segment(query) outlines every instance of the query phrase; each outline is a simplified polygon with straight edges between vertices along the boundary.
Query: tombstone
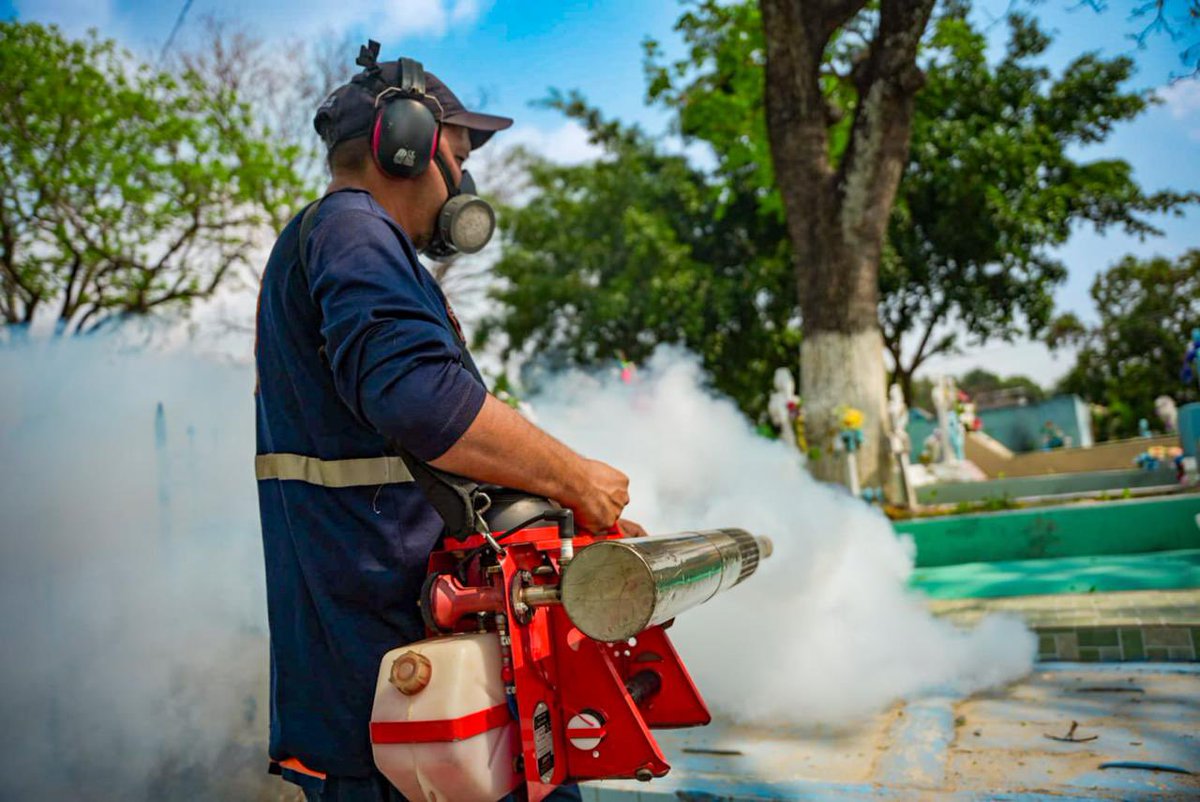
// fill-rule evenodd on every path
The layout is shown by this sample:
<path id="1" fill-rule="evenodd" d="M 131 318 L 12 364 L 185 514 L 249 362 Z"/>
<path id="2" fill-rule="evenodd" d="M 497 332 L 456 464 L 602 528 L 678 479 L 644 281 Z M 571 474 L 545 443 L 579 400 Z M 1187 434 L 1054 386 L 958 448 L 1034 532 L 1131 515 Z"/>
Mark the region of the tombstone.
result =
<path id="1" fill-rule="evenodd" d="M 780 438 L 793 449 L 799 450 L 796 434 L 796 422 L 799 411 L 799 398 L 795 392 L 795 384 L 789 369 L 780 366 L 774 373 L 774 388 L 768 399 L 768 415 L 771 422 L 780 432 Z"/>
<path id="2" fill-rule="evenodd" d="M 948 448 L 948 453 L 954 463 L 960 463 L 965 461 L 965 428 L 957 410 L 952 408 L 947 414 Z"/>
<path id="3" fill-rule="evenodd" d="M 901 489 L 907 508 L 915 509 L 917 505 L 915 490 L 912 483 L 910 459 L 911 442 L 907 430 L 909 414 L 901 386 L 894 382 L 889 389 L 888 412 L 891 425 L 890 445 L 894 458 L 898 461 Z"/>
<path id="4" fill-rule="evenodd" d="M 939 440 L 941 445 L 939 462 L 951 464 L 961 460 L 961 425 L 954 409 L 957 398 L 957 390 L 953 377 L 943 375 L 937 378 L 932 392 L 938 423 Z M 954 448 L 954 435 L 952 428 L 958 429 L 959 449 Z"/>
<path id="5" fill-rule="evenodd" d="M 1155 411 L 1157 416 L 1163 423 L 1165 434 L 1174 434 L 1179 431 L 1179 416 L 1178 409 L 1174 400 L 1170 396 L 1162 395 L 1155 398 Z"/>
<path id="6" fill-rule="evenodd" d="M 928 466 L 930 472 L 938 481 L 950 482 L 977 481 L 985 477 L 981 470 L 966 458 L 966 421 L 963 417 L 970 413 L 965 404 L 960 404 L 960 394 L 954 379 L 948 376 L 941 376 L 936 379 L 932 394 L 937 416 L 938 426 L 931 437 L 927 439 L 925 445 L 934 458 Z"/>

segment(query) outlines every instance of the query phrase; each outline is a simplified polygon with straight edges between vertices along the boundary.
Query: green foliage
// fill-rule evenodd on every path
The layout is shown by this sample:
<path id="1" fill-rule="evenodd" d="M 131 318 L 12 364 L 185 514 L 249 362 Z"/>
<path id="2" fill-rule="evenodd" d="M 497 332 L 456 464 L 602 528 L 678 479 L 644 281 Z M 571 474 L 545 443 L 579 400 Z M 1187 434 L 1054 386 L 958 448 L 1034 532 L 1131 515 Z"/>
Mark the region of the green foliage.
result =
<path id="1" fill-rule="evenodd" d="M 700 355 L 716 387 L 735 398 L 753 416 L 761 412 L 775 367 L 795 363 L 798 347 L 794 289 L 779 221 L 758 215 L 753 196 L 728 200 L 681 156 L 665 154 L 640 131 L 607 121 L 575 96 L 551 98 L 551 103 L 585 125 L 605 154 L 596 162 L 573 166 L 554 165 L 524 153 L 533 196 L 526 205 L 503 210 L 503 253 L 493 270 L 505 282 L 495 296 L 501 311 L 481 326 L 481 339 L 502 331 L 509 351 L 525 351 L 579 365 L 593 365 L 624 356 L 636 362 L 646 358 L 658 343 L 682 344 Z"/>
<path id="2" fill-rule="evenodd" d="M 1046 399 L 1046 392 L 1037 382 L 1025 376 L 1019 375 L 1004 377 L 977 367 L 961 377 L 957 382 L 960 389 L 967 393 L 974 400 L 978 400 L 980 396 L 998 394 L 1007 391 L 1013 391 L 1031 402 L 1038 402 Z"/>
<path id="3" fill-rule="evenodd" d="M 1148 107 L 1148 97 L 1121 89 L 1134 68 L 1130 58 L 1103 59 L 1093 53 L 1078 57 L 1057 78 L 1039 63 L 1051 40 L 1031 19 L 1011 15 L 1008 45 L 998 64 L 987 63 L 985 37 L 969 27 L 963 8 L 952 9 L 938 20 L 927 48 L 926 85 L 917 97 L 910 157 L 889 226 L 889 248 L 881 267 L 881 323 L 899 380 L 906 385 L 913 371 L 929 357 L 956 349 L 956 333 L 937 335 L 947 323 L 956 322 L 975 343 L 1045 332 L 1052 319 L 1054 287 L 1066 279 L 1066 267 L 1048 251 L 1065 242 L 1080 222 L 1102 230 L 1115 225 L 1139 236 L 1159 234 L 1146 215 L 1166 211 L 1180 213 L 1181 205 L 1198 197 L 1193 193 L 1144 193 L 1134 179 L 1131 166 L 1123 160 L 1082 161 L 1074 155 L 1080 146 L 1104 141 L 1118 122 L 1133 119 Z M 905 355 L 901 339 L 915 332 L 917 347 Z"/>
<path id="4" fill-rule="evenodd" d="M 676 112 L 675 130 L 687 138 L 706 142 L 717 156 L 720 173 L 730 181 L 759 195 L 763 210 L 783 219 L 783 207 L 775 181 L 767 133 L 764 100 L 765 49 L 760 12 L 756 2 L 719 3 L 714 0 L 703 0 L 682 14 L 674 27 L 688 46 L 687 57 L 670 65 L 661 64 L 662 50 L 656 41 L 648 39 L 643 42 L 648 101 L 658 103 Z"/>
<path id="5" fill-rule="evenodd" d="M 1170 395 L 1179 403 L 1200 400 L 1195 384 L 1183 385 L 1180 374 L 1191 330 L 1200 326 L 1200 249 L 1191 249 L 1174 261 L 1159 257 L 1143 260 L 1129 256 L 1096 278 L 1090 290 L 1100 321 L 1082 334 L 1076 364 L 1060 383 L 1060 391 L 1076 393 L 1108 409 L 1098 433 L 1101 438 L 1130 437 L 1136 435 L 1139 418 L 1155 421 L 1154 400 L 1159 395 Z"/>
<path id="6" fill-rule="evenodd" d="M 658 149 L 640 132 L 606 120 L 576 98 L 553 97 L 551 102 L 582 122 L 606 153 L 599 163 L 563 168 L 531 160 L 533 201 L 509 212 L 499 273 L 509 284 L 498 296 L 499 309 L 484 331 L 506 333 L 510 347 L 586 365 L 624 354 L 637 361 L 660 342 L 680 343 L 700 351 L 717 387 L 733 395 L 753 415 L 761 411 L 774 366 L 795 364 L 799 334 L 792 261 L 766 133 L 763 32 L 758 3 L 702 0 L 687 5 L 676 26 L 688 49 L 685 58 L 666 64 L 656 42 L 645 42 L 648 100 L 674 112 L 674 129 L 690 142 L 710 146 L 716 167 L 706 175 Z M 1105 140 L 1115 125 L 1144 111 L 1148 99 L 1121 89 L 1133 66 L 1128 59 L 1083 55 L 1056 77 L 1038 64 L 1050 38 L 1025 17 L 1012 17 L 1008 47 L 998 63 L 987 63 L 983 36 L 969 27 L 962 5 L 950 4 L 934 26 L 921 56 L 928 82 L 917 99 L 912 148 L 891 221 L 882 268 L 880 318 L 900 380 L 907 385 L 925 358 L 954 349 L 955 339 L 933 335 L 958 322 L 975 342 L 1049 329 L 1053 288 L 1065 278 L 1065 267 L 1048 253 L 1067 238 L 1074 224 L 1117 225 L 1140 236 L 1156 233 L 1146 215 L 1175 209 L 1195 195 L 1144 194 L 1123 160 L 1082 161 L 1073 156 L 1080 146 Z M 874 17 L 870 8 L 833 36 L 820 77 L 827 105 L 831 165 L 836 167 L 845 149 L 856 99 L 852 78 Z M 915 354 L 901 353 L 900 340 L 916 329 L 921 346 Z M 910 401 L 923 400 L 908 386 Z"/>
<path id="7" fill-rule="evenodd" d="M 7 21 L 0 24 L 0 315 L 6 324 L 27 324 L 44 308 L 53 305 L 60 331 L 89 331 L 114 318 L 185 306 L 214 292 L 234 267 L 245 262 L 257 227 L 301 195 L 298 178 L 287 165 L 295 155 L 256 129 L 250 107 L 233 90 L 213 87 L 190 69 L 171 75 L 154 70 L 93 33 L 83 40 L 67 40 L 56 27 Z"/>

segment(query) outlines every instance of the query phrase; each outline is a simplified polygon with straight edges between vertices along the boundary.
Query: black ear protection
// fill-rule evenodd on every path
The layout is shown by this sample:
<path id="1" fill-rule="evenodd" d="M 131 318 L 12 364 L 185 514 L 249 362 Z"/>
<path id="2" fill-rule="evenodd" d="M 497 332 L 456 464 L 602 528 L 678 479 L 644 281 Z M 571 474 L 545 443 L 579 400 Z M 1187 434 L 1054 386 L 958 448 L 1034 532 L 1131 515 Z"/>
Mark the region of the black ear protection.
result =
<path id="1" fill-rule="evenodd" d="M 400 57 L 398 82 L 383 89 L 375 98 L 376 113 L 371 132 L 371 147 L 373 158 L 380 169 L 388 175 L 401 178 L 411 178 L 423 174 L 433 159 L 438 147 L 442 125 L 440 104 L 434 96 L 425 93 L 425 75 L 421 62 Z M 365 67 L 367 72 L 378 75 L 381 71 L 377 61 L 380 44 L 372 40 L 362 48 L 356 63 Z M 436 117 L 425 102 L 431 101 L 440 110 Z"/>
<path id="2" fill-rule="evenodd" d="M 362 47 L 356 63 L 365 68 L 361 83 L 375 91 L 375 114 L 370 134 L 373 160 L 386 175 L 402 178 L 421 176 L 434 162 L 448 190 L 448 197 L 439 211 L 432 238 L 422 251 L 435 259 L 446 260 L 459 253 L 475 253 L 486 245 L 494 232 L 496 224 L 495 212 L 488 203 L 476 195 L 474 181 L 464 169 L 456 186 L 448 166 L 437 152 L 444 112 L 436 96 L 426 93 L 424 69 L 418 61 L 402 58 L 398 60 L 394 72 L 391 64 L 386 65 L 388 74 L 376 62 L 381 44 L 372 40 Z M 427 104 L 429 100 L 438 109 L 436 116 Z"/>

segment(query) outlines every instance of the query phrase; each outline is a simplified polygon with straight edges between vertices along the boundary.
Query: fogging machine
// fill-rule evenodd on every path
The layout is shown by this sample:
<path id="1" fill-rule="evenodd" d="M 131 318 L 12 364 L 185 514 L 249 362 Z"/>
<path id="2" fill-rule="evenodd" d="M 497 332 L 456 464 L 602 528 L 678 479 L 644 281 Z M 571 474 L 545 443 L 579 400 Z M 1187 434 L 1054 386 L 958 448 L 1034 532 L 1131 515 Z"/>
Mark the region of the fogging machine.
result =
<path id="1" fill-rule="evenodd" d="M 431 556 L 420 602 L 429 638 L 388 652 L 382 660 L 372 714 L 371 739 L 376 765 L 410 801 L 492 802 L 510 793 L 537 802 L 566 782 L 619 778 L 647 780 L 665 775 L 670 769 L 650 730 L 705 725 L 710 712 L 665 632 L 676 615 L 747 579 L 771 552 L 770 540 L 736 529 L 697 531 L 654 537 L 622 538 L 619 532 L 576 533 L 571 512 L 543 499 L 516 494 L 486 501 L 473 533 L 447 538 Z"/>

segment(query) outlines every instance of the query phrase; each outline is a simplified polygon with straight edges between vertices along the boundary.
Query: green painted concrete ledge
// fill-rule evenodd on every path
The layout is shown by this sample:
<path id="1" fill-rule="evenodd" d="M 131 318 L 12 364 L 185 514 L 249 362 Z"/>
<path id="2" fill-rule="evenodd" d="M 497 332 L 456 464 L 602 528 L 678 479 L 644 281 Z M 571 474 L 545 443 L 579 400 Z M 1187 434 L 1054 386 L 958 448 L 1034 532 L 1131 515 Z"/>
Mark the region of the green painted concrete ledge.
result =
<path id="1" fill-rule="evenodd" d="M 951 504 L 1009 498 L 1023 498 L 1106 491 L 1120 497 L 1122 490 L 1173 486 L 1177 484 L 1175 467 L 1166 467 L 1155 470 L 1131 469 L 989 479 L 977 482 L 937 483 L 917 488 L 918 501 L 923 504 Z"/>
<path id="2" fill-rule="evenodd" d="M 1166 497 L 1102 502 L 1087 502 L 1058 506 L 910 520 L 895 523 L 895 531 L 915 539 L 917 567 L 924 567 L 1060 557 L 1130 554 L 1200 548 L 1200 494 L 1191 493 Z"/>
<path id="3" fill-rule="evenodd" d="M 1063 594 L 1082 594 L 1148 590 L 1171 590 L 1200 588 L 1200 549 L 1139 554 L 1103 555 L 1010 561 L 972 563 L 916 569 L 909 583 L 932 599 L 986 598 Z"/>

